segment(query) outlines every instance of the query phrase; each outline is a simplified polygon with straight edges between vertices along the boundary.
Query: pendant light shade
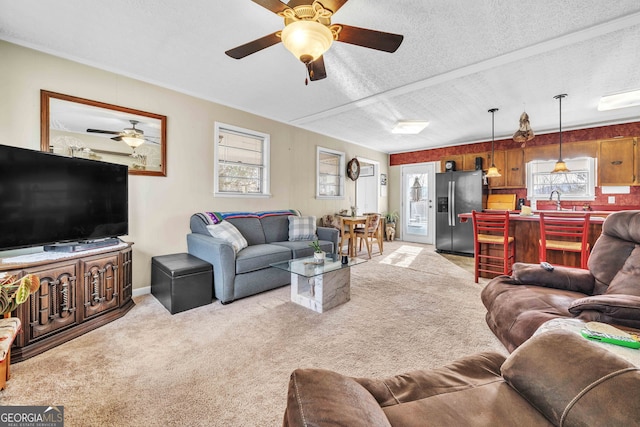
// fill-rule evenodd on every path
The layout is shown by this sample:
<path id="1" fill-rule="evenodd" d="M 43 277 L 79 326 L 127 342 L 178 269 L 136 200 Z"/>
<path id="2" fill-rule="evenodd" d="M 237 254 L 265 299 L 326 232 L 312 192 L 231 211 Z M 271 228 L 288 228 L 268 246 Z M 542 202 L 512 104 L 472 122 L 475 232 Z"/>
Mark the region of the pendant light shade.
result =
<path id="1" fill-rule="evenodd" d="M 491 178 L 496 177 L 500 177 L 501 175 L 495 165 L 494 158 L 494 118 L 495 112 L 499 110 L 497 108 L 493 108 L 488 110 L 492 115 L 492 133 L 491 156 L 491 166 L 487 172 L 486 177 Z"/>
<path id="2" fill-rule="evenodd" d="M 553 97 L 559 100 L 559 157 L 556 163 L 554 169 L 550 172 L 555 173 L 561 173 L 570 172 L 562 158 L 562 99 L 568 95 L 566 94 L 560 94 Z"/>

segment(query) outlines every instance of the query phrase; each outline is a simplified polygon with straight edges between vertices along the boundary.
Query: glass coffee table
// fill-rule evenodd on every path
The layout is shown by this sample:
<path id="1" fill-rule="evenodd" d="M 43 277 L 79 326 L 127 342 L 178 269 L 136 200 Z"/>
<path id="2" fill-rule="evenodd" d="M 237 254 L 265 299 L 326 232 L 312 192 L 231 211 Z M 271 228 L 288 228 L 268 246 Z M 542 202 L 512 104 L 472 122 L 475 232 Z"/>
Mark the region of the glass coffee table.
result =
<path id="1" fill-rule="evenodd" d="M 320 313 L 326 311 L 350 300 L 350 267 L 366 262 L 366 260 L 357 258 L 348 258 L 348 263 L 342 265 L 341 258 L 337 255 L 327 255 L 324 263 L 316 263 L 313 257 L 301 258 L 273 264 L 271 266 L 291 273 L 291 301 Z"/>

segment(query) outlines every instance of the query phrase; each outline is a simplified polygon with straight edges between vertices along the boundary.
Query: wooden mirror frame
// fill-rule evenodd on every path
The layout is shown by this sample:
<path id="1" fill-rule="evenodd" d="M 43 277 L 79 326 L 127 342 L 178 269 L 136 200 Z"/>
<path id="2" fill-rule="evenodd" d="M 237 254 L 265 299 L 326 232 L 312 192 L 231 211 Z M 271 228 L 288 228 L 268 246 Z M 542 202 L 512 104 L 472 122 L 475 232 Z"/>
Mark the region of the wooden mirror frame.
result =
<path id="1" fill-rule="evenodd" d="M 134 175 L 159 176 L 166 176 L 166 148 L 167 144 L 166 133 L 166 116 L 156 114 L 110 104 L 53 92 L 41 90 L 41 151 L 54 152 L 50 137 L 51 133 L 51 99 L 66 101 L 109 111 L 105 113 L 113 112 L 118 115 L 120 121 L 128 115 L 127 119 L 134 119 L 140 122 L 139 126 L 144 126 L 146 121 L 154 126 L 159 125 L 160 165 L 147 170 L 145 162 L 141 165 L 135 163 L 135 159 L 123 162 L 112 161 L 112 162 L 129 165 L 129 174 Z M 134 153 L 133 149 L 131 154 L 125 151 L 113 151 L 91 148 L 90 153 L 94 159 L 100 157 L 100 154 L 128 158 Z M 122 130 L 130 125 L 124 127 L 109 130 Z M 91 135 L 85 132 L 78 133 L 78 135 Z M 82 128 L 86 129 L 89 125 L 82 124 Z M 64 155 L 71 156 L 67 153 L 59 153 Z"/>

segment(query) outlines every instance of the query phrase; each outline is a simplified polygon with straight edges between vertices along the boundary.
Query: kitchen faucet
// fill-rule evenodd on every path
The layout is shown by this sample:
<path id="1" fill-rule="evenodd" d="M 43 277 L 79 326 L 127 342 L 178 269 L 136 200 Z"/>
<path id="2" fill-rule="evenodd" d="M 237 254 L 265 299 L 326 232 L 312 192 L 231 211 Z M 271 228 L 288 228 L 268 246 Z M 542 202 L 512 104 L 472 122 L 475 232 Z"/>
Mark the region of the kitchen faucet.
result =
<path id="1" fill-rule="evenodd" d="M 557 195 L 556 210 L 560 211 L 561 210 L 560 195 L 561 195 L 559 191 L 557 190 L 553 190 L 550 194 L 549 200 L 553 200 L 553 196 L 555 192 Z"/>

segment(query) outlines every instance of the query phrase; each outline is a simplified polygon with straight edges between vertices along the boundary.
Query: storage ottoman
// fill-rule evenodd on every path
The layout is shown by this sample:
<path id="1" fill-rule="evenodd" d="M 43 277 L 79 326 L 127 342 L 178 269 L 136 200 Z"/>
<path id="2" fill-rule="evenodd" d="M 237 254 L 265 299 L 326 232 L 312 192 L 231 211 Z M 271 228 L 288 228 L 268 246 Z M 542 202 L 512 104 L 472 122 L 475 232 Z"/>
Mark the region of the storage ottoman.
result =
<path id="1" fill-rule="evenodd" d="M 188 253 L 175 254 L 152 257 L 151 293 L 173 314 L 212 303 L 213 297 L 213 284 L 212 265 Z"/>

